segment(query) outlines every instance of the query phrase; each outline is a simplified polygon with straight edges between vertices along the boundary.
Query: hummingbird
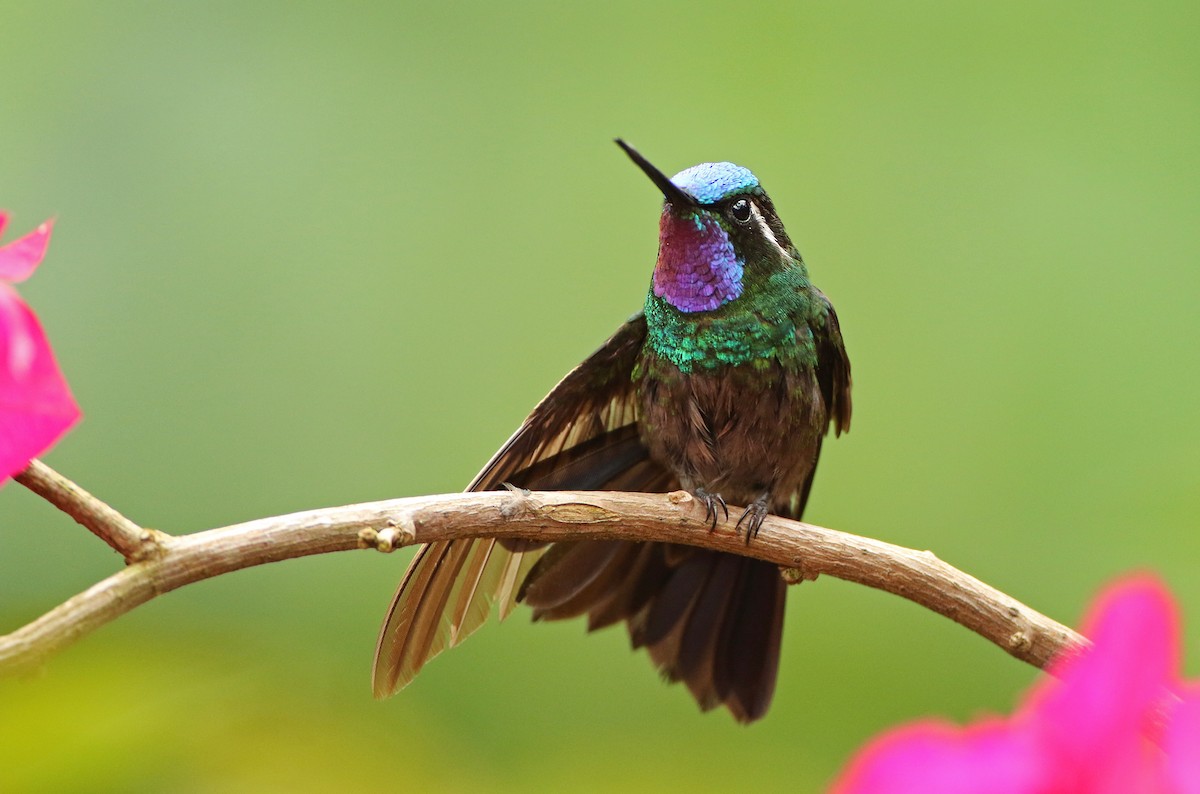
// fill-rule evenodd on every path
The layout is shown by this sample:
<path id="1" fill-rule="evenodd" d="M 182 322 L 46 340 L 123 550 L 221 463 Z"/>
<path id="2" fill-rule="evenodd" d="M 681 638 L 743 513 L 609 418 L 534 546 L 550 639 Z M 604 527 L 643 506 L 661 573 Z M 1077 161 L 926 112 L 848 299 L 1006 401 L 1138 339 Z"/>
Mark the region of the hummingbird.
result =
<path id="1" fill-rule="evenodd" d="M 601 347 L 557 384 L 471 482 L 467 491 L 495 490 L 509 485 L 534 490 L 690 491 L 704 507 L 711 528 L 730 518 L 727 504 L 746 505 L 735 526 L 750 543 L 768 513 L 799 520 L 808 499 L 824 435 L 849 430 L 851 371 L 836 313 L 825 295 L 810 282 L 806 265 L 782 225 L 771 200 L 751 170 L 726 162 L 700 163 L 669 178 L 619 138 L 616 142 L 663 194 L 658 254 L 644 308 L 622 325 Z M 765 716 L 777 679 L 787 587 L 776 565 L 743 556 L 675 544 L 588 540 L 548 543 L 481 538 L 434 542 L 420 546 L 399 586 L 380 632 L 373 671 L 374 693 L 381 698 L 407 686 L 427 661 L 482 626 L 496 602 L 502 620 L 522 601 L 535 621 L 587 617 L 589 632 L 624 621 L 634 649 L 643 647 L 668 681 L 682 681 L 704 711 L 723 705 L 738 722 L 748 723 Z"/>

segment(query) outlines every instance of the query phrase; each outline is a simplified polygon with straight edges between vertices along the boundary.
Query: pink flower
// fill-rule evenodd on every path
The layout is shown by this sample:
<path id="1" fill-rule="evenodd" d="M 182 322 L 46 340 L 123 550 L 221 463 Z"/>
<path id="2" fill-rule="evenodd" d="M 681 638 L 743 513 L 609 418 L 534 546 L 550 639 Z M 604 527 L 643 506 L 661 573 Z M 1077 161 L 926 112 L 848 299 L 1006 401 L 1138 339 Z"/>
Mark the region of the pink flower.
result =
<path id="1" fill-rule="evenodd" d="M 41 262 L 49 242 L 53 222 L 47 221 L 29 234 L 0 248 L 0 481 L 23 470 L 32 458 L 44 452 L 78 420 L 80 412 L 57 366 L 52 351 L 36 316 L 9 284 L 27 279 Z M 8 216 L 0 211 L 0 234 L 7 222 Z"/>
<path id="2" fill-rule="evenodd" d="M 1050 667 L 1055 677 L 1040 680 L 1011 718 L 985 718 L 963 729 L 938 721 L 920 722 L 885 733 L 862 750 L 832 789 L 835 794 L 1162 794 L 1200 794 L 1200 682 L 1183 684 L 1178 677 L 1178 621 L 1170 595 L 1156 579 L 1138 576 L 1111 587 L 1093 607 L 1083 633 L 1094 641 L 1092 647 L 1057 658 Z"/>

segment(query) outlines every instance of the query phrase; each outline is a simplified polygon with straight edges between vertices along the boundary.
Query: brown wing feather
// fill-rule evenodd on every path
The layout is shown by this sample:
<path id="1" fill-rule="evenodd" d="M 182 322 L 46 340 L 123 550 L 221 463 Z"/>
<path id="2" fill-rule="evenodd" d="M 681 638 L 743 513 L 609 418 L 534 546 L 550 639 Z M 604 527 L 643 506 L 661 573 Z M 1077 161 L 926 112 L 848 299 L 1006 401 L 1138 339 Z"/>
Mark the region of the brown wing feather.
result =
<path id="1" fill-rule="evenodd" d="M 507 481 L 528 488 L 604 488 L 608 482 L 629 484 L 632 471 L 640 472 L 641 479 L 667 485 L 672 479 L 647 458 L 634 430 L 639 411 L 631 375 L 646 336 L 646 322 L 640 313 L 629 320 L 590 357 L 561 380 L 468 486 L 467 491 L 494 490 Z M 375 696 L 387 696 L 406 686 L 429 659 L 468 636 L 486 620 L 493 601 L 499 601 L 501 618 L 511 612 L 521 581 L 543 549 L 513 552 L 491 538 L 426 544 L 419 549 L 400 584 L 380 632 L 373 671 Z"/>
<path id="2" fill-rule="evenodd" d="M 835 310 L 824 295 L 817 290 L 820 301 L 824 302 L 827 313 L 824 324 L 813 329 L 817 348 L 817 380 L 824 403 L 826 415 L 825 434 L 832 425 L 836 436 L 849 431 L 852 410 L 851 393 L 851 370 Z M 797 520 L 801 519 L 811 490 L 820 456 L 823 439 L 818 438 L 813 460 L 814 464 L 805 481 L 792 497 L 787 508 L 778 510 L 780 515 Z"/>
<path id="3" fill-rule="evenodd" d="M 827 421 L 833 425 L 836 436 L 849 431 L 852 410 L 851 395 L 851 367 L 844 345 L 837 314 L 825 296 L 818 292 L 827 309 L 827 317 L 824 326 L 814 329 L 817 345 L 817 375 L 826 407 Z"/>
<path id="4" fill-rule="evenodd" d="M 491 490 L 513 480 L 515 475 L 539 462 L 606 432 L 634 424 L 639 416 L 632 376 L 633 369 L 646 337 L 645 319 L 640 312 L 628 321 L 590 357 L 566 375 L 537 406 L 521 426 L 484 467 L 466 490 L 471 491 Z"/>

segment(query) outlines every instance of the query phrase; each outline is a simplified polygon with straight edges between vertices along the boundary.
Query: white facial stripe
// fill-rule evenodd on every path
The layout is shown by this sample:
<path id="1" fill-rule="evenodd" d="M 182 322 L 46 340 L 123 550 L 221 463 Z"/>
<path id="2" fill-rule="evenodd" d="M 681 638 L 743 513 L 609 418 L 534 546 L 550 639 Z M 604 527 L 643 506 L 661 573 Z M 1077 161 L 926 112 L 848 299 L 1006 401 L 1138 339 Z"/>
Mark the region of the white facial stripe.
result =
<path id="1" fill-rule="evenodd" d="M 751 200 L 751 212 L 760 230 L 767 239 L 769 239 L 784 258 L 788 258 L 790 256 L 786 250 L 780 245 L 769 225 L 765 220 L 755 203 Z"/>

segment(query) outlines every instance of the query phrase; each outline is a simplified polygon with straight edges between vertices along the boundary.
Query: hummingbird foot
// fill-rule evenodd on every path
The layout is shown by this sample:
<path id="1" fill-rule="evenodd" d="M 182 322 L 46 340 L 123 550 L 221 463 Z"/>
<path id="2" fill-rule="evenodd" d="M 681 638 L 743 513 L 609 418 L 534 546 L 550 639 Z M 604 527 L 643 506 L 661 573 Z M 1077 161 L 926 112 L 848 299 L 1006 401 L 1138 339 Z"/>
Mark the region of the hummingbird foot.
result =
<path id="1" fill-rule="evenodd" d="M 710 532 L 715 531 L 718 519 L 718 514 L 723 511 L 725 520 L 729 520 L 729 512 L 725 501 L 720 494 L 710 493 L 702 488 L 698 488 L 695 492 L 695 496 L 705 506 L 705 519 L 711 521 L 710 526 Z"/>
<path id="2" fill-rule="evenodd" d="M 748 546 L 752 539 L 757 536 L 763 522 L 769 513 L 768 505 L 769 501 L 769 493 L 764 493 L 748 506 L 739 519 L 735 528 L 739 531 L 745 522 L 746 531 L 745 542 Z"/>

